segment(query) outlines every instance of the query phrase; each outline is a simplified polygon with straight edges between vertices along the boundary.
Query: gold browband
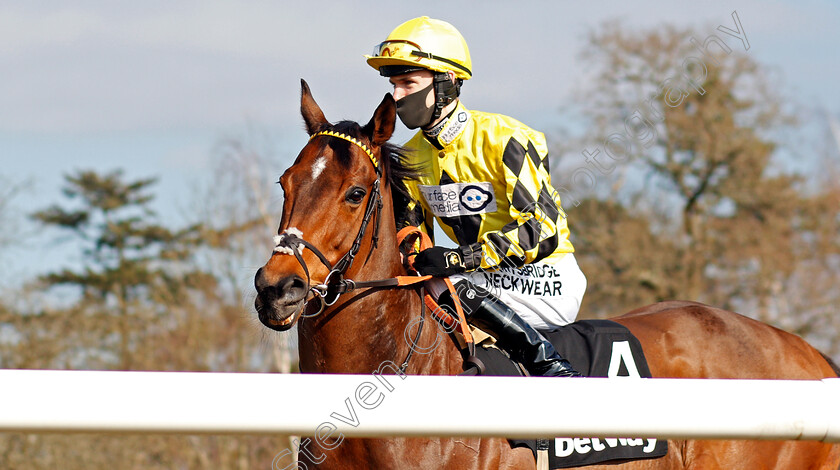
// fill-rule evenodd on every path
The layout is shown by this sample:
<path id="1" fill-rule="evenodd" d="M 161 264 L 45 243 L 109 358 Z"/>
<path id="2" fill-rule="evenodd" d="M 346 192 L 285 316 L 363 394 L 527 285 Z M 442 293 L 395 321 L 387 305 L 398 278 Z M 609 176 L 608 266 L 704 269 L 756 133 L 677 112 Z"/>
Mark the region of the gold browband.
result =
<path id="1" fill-rule="evenodd" d="M 322 131 L 314 134 L 310 137 L 310 140 L 317 136 L 324 135 L 328 136 L 335 137 L 345 140 L 359 147 L 368 155 L 375 167 L 378 173 L 379 169 L 378 160 L 370 149 L 360 141 L 357 139 L 345 134 L 333 131 Z"/>

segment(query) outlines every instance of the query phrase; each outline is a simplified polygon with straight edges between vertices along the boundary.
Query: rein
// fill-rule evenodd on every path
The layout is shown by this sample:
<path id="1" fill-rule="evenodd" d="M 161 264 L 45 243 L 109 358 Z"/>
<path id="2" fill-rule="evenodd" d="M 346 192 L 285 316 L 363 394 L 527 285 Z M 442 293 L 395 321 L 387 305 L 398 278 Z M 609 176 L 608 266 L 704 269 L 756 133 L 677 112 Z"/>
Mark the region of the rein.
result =
<path id="1" fill-rule="evenodd" d="M 343 277 L 352 264 L 361 247 L 362 241 L 372 220 L 375 220 L 371 251 L 377 247 L 381 211 L 383 206 L 380 188 L 382 174 L 378 160 L 370 149 L 360 141 L 348 135 L 333 131 L 322 131 L 311 135 L 310 140 L 318 136 L 325 136 L 339 138 L 358 146 L 367 154 L 374 166 L 377 176 L 372 186 L 359 231 L 349 251 L 332 265 L 318 248 L 302 238 L 303 233 L 294 228 L 288 228 L 274 238 L 275 245 L 274 252 L 294 255 L 306 274 L 307 281 L 312 297 L 304 300 L 302 316 L 315 316 L 323 312 L 326 307 L 335 304 L 342 294 L 358 289 L 375 288 L 397 288 L 416 285 L 433 278 L 429 275 L 402 276 L 370 281 L 355 281 Z M 475 345 L 455 290 L 450 280 L 446 277 L 445 281 L 454 299 L 457 312 L 457 318 L 440 308 L 432 298 L 426 294 L 422 283 L 420 294 L 424 301 L 421 305 L 420 321 L 414 341 L 415 345 L 419 340 L 425 320 L 425 308 L 428 307 L 434 314 L 435 319 L 448 327 L 460 326 L 467 348 L 467 356 L 465 360 L 465 374 L 470 375 L 480 374 L 484 366 L 475 356 Z M 308 267 L 302 256 L 303 247 L 310 250 L 329 271 L 323 283 L 313 285 Z M 417 227 L 406 227 L 397 234 L 399 247 L 406 240 L 413 244 L 417 242 L 422 250 L 432 245 L 429 237 Z M 306 315 L 307 304 L 314 299 L 319 299 L 320 306 L 317 313 Z M 404 373 L 415 349 L 411 347 L 399 370 Z"/>

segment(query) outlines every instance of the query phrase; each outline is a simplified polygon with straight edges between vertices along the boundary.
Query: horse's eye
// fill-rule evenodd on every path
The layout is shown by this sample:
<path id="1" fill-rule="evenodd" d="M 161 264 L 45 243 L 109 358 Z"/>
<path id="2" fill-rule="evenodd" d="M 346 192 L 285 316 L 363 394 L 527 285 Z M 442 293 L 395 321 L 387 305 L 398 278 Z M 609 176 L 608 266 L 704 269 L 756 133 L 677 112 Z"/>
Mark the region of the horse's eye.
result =
<path id="1" fill-rule="evenodd" d="M 357 205 L 361 203 L 365 196 L 366 192 L 363 188 L 357 187 L 352 187 L 347 191 L 346 195 L 346 199 L 349 203 Z"/>

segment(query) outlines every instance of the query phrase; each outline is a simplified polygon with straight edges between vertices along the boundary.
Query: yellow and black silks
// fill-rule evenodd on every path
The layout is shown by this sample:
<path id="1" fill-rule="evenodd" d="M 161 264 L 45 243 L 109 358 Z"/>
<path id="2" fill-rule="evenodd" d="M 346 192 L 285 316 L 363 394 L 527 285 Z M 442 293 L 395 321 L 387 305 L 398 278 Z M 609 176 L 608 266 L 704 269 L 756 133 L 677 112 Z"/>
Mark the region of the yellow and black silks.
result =
<path id="1" fill-rule="evenodd" d="M 569 231 L 559 195 L 551 185 L 547 156 L 548 152 L 544 135 L 507 116 L 468 110 L 460 102 L 433 140 L 420 131 L 404 146 L 411 151 L 410 162 L 423 167 L 423 176 L 407 185 L 414 202 L 410 202 L 398 224 L 422 225 L 424 231 L 432 236 L 433 218 L 437 219 L 444 232 L 459 245 L 481 243 L 483 252 L 481 268 L 516 267 L 542 260 L 551 262 L 574 250 L 569 238 Z"/>

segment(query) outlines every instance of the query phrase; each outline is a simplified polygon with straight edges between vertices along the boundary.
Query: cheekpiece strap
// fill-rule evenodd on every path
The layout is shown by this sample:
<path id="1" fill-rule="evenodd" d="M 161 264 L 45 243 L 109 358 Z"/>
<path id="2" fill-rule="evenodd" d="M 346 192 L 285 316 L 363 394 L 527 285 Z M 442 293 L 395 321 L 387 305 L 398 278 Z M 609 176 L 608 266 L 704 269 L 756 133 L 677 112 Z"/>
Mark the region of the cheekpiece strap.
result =
<path id="1" fill-rule="evenodd" d="M 373 153 L 367 146 L 357 139 L 351 136 L 339 132 L 331 131 L 322 131 L 314 134 L 309 138 L 311 139 L 321 135 L 334 137 L 342 139 L 354 144 L 363 150 L 369 157 L 378 173 L 380 172 L 378 159 L 374 155 Z"/>

